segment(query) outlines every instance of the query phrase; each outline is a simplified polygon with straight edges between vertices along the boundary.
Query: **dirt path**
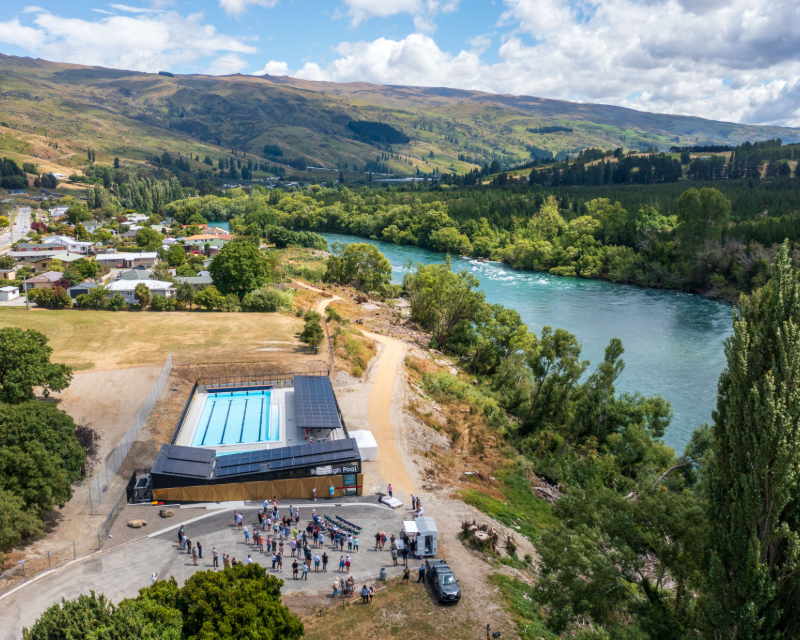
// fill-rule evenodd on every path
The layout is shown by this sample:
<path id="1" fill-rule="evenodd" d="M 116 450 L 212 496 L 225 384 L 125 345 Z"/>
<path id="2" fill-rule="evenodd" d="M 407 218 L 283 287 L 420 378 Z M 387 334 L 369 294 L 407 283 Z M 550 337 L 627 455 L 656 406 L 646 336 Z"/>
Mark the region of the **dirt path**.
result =
<path id="1" fill-rule="evenodd" d="M 378 444 L 378 465 L 381 476 L 393 485 L 394 490 L 409 497 L 416 490 L 407 470 L 400 452 L 400 447 L 405 448 L 400 425 L 393 424 L 393 405 L 396 398 L 394 393 L 398 370 L 402 364 L 405 353 L 405 345 L 400 341 L 380 335 L 362 331 L 364 335 L 378 342 L 383 346 L 377 365 L 377 369 L 368 402 L 368 417 L 371 431 Z"/>
<path id="2" fill-rule="evenodd" d="M 398 371 L 402 363 L 406 348 L 402 342 L 392 338 L 362 330 L 365 336 L 380 343 L 383 347 L 378 356 L 377 368 L 368 401 L 368 420 L 369 428 L 378 443 L 378 471 L 387 482 L 391 482 L 395 491 L 408 497 L 416 490 L 407 470 L 400 452 L 400 447 L 406 448 L 402 436 L 402 429 L 396 424 L 398 417 L 393 422 L 393 408 L 397 409 L 395 389 Z M 343 298 L 334 295 L 329 298 L 324 298 L 317 304 L 317 312 L 322 314 L 329 303 Z M 315 292 L 324 293 L 320 290 L 296 280 L 294 284 Z M 402 415 L 402 401 L 399 414 Z"/>

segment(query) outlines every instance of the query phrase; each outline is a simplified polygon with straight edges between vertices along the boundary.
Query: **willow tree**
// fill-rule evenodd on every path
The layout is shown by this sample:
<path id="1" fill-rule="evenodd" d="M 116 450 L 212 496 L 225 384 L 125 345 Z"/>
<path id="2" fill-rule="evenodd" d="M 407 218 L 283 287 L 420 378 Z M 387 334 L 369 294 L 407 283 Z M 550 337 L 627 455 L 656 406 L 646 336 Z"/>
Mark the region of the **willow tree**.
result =
<path id="1" fill-rule="evenodd" d="M 789 258 L 788 243 L 784 243 L 772 265 L 770 282 L 749 298 L 743 296 L 734 319 L 734 335 L 725 342 L 727 366 L 719 381 L 717 408 L 714 414 L 714 454 L 709 465 L 709 513 L 712 529 L 712 564 L 710 576 L 709 612 L 715 638 L 744 640 L 795 638 L 800 636 L 800 456 L 800 283 Z"/>

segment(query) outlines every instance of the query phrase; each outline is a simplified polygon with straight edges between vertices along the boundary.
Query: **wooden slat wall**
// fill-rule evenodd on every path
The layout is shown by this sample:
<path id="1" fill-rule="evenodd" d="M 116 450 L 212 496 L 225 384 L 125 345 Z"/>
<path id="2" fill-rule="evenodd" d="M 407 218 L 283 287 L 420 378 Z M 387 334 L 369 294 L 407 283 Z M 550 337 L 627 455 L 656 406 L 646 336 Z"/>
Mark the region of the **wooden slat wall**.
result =
<path id="1" fill-rule="evenodd" d="M 335 487 L 334 497 L 342 497 L 343 475 L 314 477 L 269 481 L 265 481 L 159 489 L 153 489 L 153 500 L 165 502 L 217 502 L 273 499 L 313 499 L 313 487 L 317 488 L 318 498 L 328 498 L 330 483 Z M 363 495 L 363 474 L 357 474 L 357 495 Z"/>

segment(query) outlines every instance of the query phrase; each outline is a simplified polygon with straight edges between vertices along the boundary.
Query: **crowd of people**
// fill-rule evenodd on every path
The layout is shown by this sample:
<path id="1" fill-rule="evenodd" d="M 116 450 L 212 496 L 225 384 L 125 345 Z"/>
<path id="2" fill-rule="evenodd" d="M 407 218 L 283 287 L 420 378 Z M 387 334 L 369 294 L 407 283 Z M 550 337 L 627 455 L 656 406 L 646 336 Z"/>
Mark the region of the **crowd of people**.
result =
<path id="1" fill-rule="evenodd" d="M 277 500 L 265 500 L 257 515 L 257 522 L 251 530 L 245 522 L 243 512 L 233 511 L 233 523 L 235 530 L 243 536 L 245 545 L 267 555 L 271 572 L 284 573 L 284 559 L 291 560 L 292 580 L 308 580 L 308 573 L 326 573 L 331 560 L 328 551 L 341 553 L 338 562 L 333 561 L 338 573 L 347 575 L 335 576 L 333 583 L 333 597 L 352 597 L 356 590 L 351 570 L 353 562 L 352 555 L 360 553 L 358 527 L 339 526 L 330 518 L 322 519 L 313 508 L 311 518 L 305 527 L 301 526 L 299 509 L 291 506 L 282 515 Z M 375 551 L 385 551 L 388 545 L 394 567 L 401 561 L 404 569 L 402 582 L 409 582 L 409 557 L 416 558 L 416 539 L 403 534 L 399 539 L 393 534 L 379 531 L 375 533 Z M 203 546 L 200 540 L 192 540 L 182 524 L 177 533 L 180 550 L 190 554 L 194 565 L 203 558 Z M 251 553 L 242 561 L 211 547 L 212 570 L 226 569 L 241 562 L 248 564 L 255 562 Z M 364 603 L 371 603 L 375 588 L 364 585 L 359 592 Z M 412 496 L 414 513 L 423 511 L 419 500 Z M 150 581 L 155 582 L 159 574 L 153 574 Z"/>

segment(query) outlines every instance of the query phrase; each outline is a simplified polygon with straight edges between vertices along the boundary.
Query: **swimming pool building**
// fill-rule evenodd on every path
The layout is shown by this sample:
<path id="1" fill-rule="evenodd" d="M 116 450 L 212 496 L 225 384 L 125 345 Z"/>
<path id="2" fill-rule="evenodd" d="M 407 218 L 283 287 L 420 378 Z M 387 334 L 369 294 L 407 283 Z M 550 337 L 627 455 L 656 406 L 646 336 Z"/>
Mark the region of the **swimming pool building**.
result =
<path id="1" fill-rule="evenodd" d="M 208 502 L 313 497 L 315 487 L 319 497 L 348 495 L 362 494 L 361 456 L 356 441 L 348 435 L 330 380 L 327 376 L 296 375 L 291 378 L 277 381 L 231 385 L 221 383 L 195 386 L 182 415 L 171 444 L 162 446 L 149 473 L 149 485 L 152 500 L 168 502 Z M 135 485 L 136 478 L 132 478 L 129 490 Z"/>

